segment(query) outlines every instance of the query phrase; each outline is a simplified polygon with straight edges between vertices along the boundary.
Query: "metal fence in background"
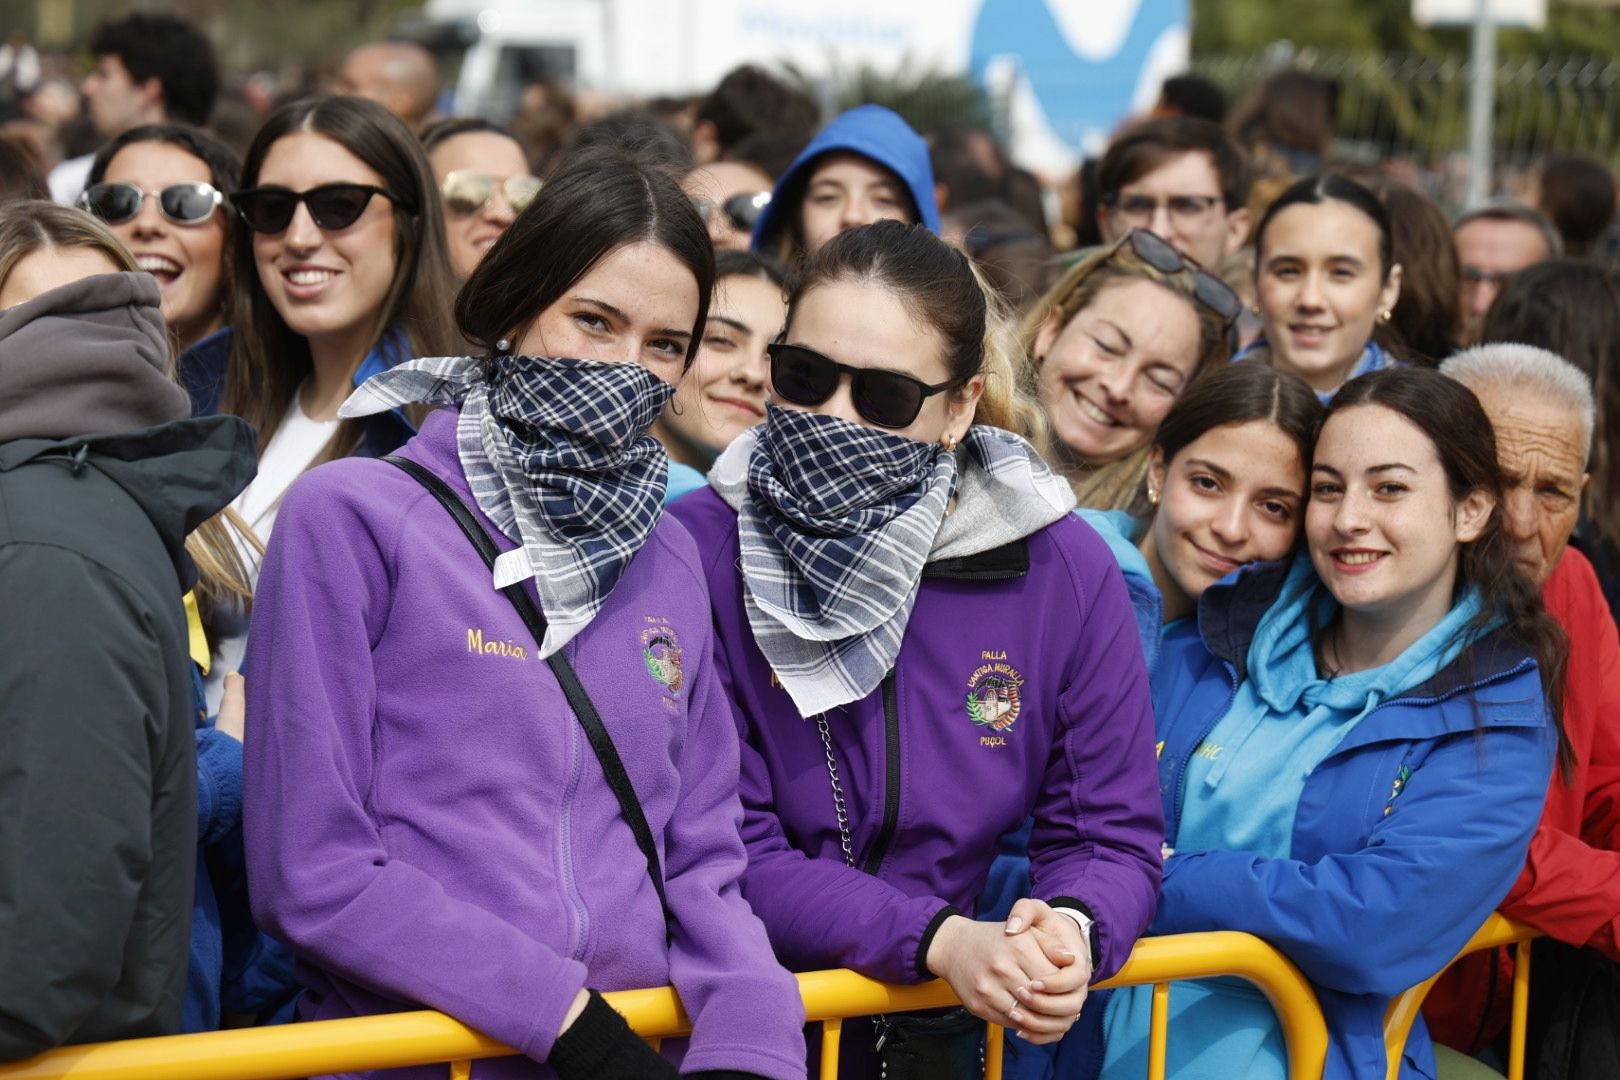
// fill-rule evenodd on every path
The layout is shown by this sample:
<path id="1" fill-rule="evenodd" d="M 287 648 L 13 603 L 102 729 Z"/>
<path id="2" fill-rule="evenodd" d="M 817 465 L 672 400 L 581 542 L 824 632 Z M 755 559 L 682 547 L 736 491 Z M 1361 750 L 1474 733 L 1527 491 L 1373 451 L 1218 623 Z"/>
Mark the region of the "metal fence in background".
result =
<path id="1" fill-rule="evenodd" d="M 1222 86 L 1236 106 L 1275 69 L 1286 64 L 1336 80 L 1339 85 L 1338 112 L 1341 146 L 1346 155 L 1368 162 L 1402 158 L 1429 172 L 1454 177 L 1466 171 L 1465 150 L 1470 63 L 1466 58 L 1328 53 L 1304 49 L 1291 55 L 1264 53 L 1195 57 L 1193 68 Z M 1511 187 L 1518 174 L 1543 155 L 1555 151 L 1587 154 L 1620 165 L 1620 59 L 1598 58 L 1544 60 L 1505 60 L 1496 67 L 1496 103 L 1493 126 L 1497 189 Z"/>

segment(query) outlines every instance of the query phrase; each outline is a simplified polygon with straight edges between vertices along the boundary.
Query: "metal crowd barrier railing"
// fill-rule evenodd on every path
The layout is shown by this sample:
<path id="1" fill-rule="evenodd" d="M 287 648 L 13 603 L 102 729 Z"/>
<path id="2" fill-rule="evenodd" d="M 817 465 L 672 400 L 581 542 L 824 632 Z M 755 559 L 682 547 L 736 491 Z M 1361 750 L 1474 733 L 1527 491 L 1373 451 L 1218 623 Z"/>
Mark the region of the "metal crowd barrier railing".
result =
<path id="1" fill-rule="evenodd" d="M 1524 1079 L 1532 940 L 1540 934 L 1529 927 L 1493 913 L 1474 935 L 1456 959 L 1479 951 L 1515 944 L 1510 1029 L 1510 1050 L 1508 1060 L 1508 1080 Z M 1418 1016 L 1425 998 L 1444 970 L 1393 1000 L 1386 1013 L 1384 1028 L 1389 1080 L 1398 1080 L 1402 1056 L 1411 1028 Z"/>
<path id="2" fill-rule="evenodd" d="M 421 1011 L 377 1016 L 115 1042 L 58 1049 L 0 1069 L 0 1080 L 286 1080 L 322 1074 L 441 1063 L 448 1064 L 450 1080 L 469 1080 L 472 1060 L 512 1054 L 510 1049 L 439 1012 Z M 1233 931 L 1142 939 L 1120 972 L 1096 988 L 1152 984 L 1154 988 L 1150 1044 L 1150 1080 L 1163 1080 L 1170 981 L 1225 975 L 1241 977 L 1257 985 L 1277 1010 L 1285 1033 L 1291 1077 L 1320 1076 L 1327 1048 L 1326 1026 L 1308 981 L 1279 951 L 1257 938 Z M 822 1079 L 836 1077 L 842 1022 L 846 1018 L 948 1006 L 956 1002 L 950 987 L 941 980 L 915 986 L 888 985 L 842 970 L 797 975 L 809 1020 L 822 1025 Z M 672 988 L 609 993 L 606 997 L 640 1035 L 651 1040 L 688 1033 L 688 1021 Z M 992 1024 L 987 1045 L 986 1080 L 1000 1080 L 1004 1030 Z"/>

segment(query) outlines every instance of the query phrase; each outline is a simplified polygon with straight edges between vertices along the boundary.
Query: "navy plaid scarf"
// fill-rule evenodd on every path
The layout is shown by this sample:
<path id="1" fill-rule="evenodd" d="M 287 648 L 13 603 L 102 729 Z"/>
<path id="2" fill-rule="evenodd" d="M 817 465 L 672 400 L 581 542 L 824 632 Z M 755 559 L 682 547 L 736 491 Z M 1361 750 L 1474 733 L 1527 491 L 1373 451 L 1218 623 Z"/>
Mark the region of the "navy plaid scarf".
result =
<path id="1" fill-rule="evenodd" d="M 532 576 L 548 623 L 540 656 L 554 654 L 591 621 L 659 520 L 667 483 L 667 462 L 662 446 L 645 432 L 671 398 L 674 389 L 638 364 L 501 355 L 486 361 L 465 357 L 418 359 L 370 377 L 342 406 L 341 416 L 366 415 L 412 403 L 458 405 L 457 452 L 479 509 L 518 547 L 498 559 L 493 582 L 497 589 Z"/>
<path id="2" fill-rule="evenodd" d="M 746 498 L 739 507 L 739 532 L 746 607 L 755 641 L 805 717 L 863 698 L 877 687 L 893 665 L 920 585 L 921 575 L 957 482 L 957 458 L 937 446 L 834 417 L 771 405 L 747 461 Z"/>
<path id="3" fill-rule="evenodd" d="M 828 416 L 769 406 L 766 423 L 743 433 L 721 456 L 708 477 L 715 490 L 737 511 L 744 604 L 757 646 L 804 717 L 868 697 L 896 663 L 927 560 L 975 554 L 1020 539 L 1066 516 L 1075 504 L 1071 489 L 1023 438 L 995 427 L 973 425 L 958 452 Z M 954 493 L 958 506 L 946 517 Z"/>

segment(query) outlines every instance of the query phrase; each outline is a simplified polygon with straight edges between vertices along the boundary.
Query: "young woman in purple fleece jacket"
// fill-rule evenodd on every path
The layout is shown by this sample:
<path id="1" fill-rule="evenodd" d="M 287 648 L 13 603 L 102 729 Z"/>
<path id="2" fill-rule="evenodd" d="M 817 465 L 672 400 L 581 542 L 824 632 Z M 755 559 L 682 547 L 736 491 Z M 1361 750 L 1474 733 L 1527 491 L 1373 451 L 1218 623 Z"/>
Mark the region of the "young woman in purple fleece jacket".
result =
<path id="1" fill-rule="evenodd" d="M 372 378 L 343 407 L 352 416 L 414 403 L 441 404 L 399 456 L 450 486 L 502 553 L 492 574 L 436 496 L 390 460 L 345 459 L 310 471 L 290 488 L 266 557 L 254 614 L 245 774 L 248 867 L 257 919 L 298 954 L 311 1020 L 431 1006 L 491 1035 L 524 1055 L 477 1062 L 475 1077 L 657 1078 L 677 1069 L 636 1037 L 596 991 L 674 984 L 695 1027 L 689 1043 L 665 1049 L 689 1076 L 799 1080 L 805 1076 L 802 1002 L 741 895 L 737 732 L 712 655 L 712 628 L 698 550 L 683 527 L 661 516 L 665 455 L 647 433 L 700 340 L 715 271 L 704 224 L 670 178 L 613 153 L 577 158 L 557 175 L 491 251 L 457 299 L 458 324 L 485 355 L 414 360 Z M 651 832 L 668 908 L 549 657 L 568 659 L 615 743 Z M 540 604 L 546 624 L 537 641 L 498 586 L 516 583 Z M 442 1066 L 388 1075 L 442 1076 Z"/>
<path id="2" fill-rule="evenodd" d="M 966 258 L 920 227 L 881 222 L 841 234 L 813 257 L 791 298 L 786 330 L 771 351 L 774 398 L 765 424 L 742 435 L 716 462 L 709 490 L 689 496 L 672 509 L 698 540 L 715 607 L 716 653 L 743 727 L 744 891 L 784 962 L 796 970 L 845 966 L 890 981 L 945 977 L 971 1012 L 1047 1043 L 1061 1037 L 1081 1010 L 1088 984 L 1117 970 L 1153 915 L 1161 872 L 1162 820 L 1157 791 L 1150 699 L 1132 609 L 1118 568 L 1100 537 L 1071 512 L 1072 492 L 1010 428 L 1037 431 L 1034 409 L 1018 392 L 982 287 Z M 1032 816 L 1033 893 L 1002 924 L 970 918 L 1002 836 Z M 878 1040 L 847 1034 L 843 1076 L 873 1072 Z"/>

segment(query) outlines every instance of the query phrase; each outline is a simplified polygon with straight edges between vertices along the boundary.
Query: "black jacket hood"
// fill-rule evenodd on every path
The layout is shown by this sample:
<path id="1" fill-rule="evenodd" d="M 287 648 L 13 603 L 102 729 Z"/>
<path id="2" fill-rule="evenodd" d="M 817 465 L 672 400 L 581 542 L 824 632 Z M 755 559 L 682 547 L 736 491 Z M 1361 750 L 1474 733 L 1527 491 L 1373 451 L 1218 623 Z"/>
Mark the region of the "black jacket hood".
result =
<path id="1" fill-rule="evenodd" d="M 178 421 L 113 435 L 87 435 L 64 439 L 18 439 L 0 445 L 0 474 L 37 462 L 53 464 L 71 472 L 92 467 L 119 485 L 144 511 L 164 541 L 179 568 L 184 566 L 182 554 L 185 537 L 198 525 L 228 505 L 256 474 L 255 437 L 250 425 L 235 416 L 218 416 Z"/>

